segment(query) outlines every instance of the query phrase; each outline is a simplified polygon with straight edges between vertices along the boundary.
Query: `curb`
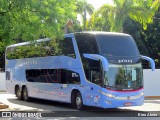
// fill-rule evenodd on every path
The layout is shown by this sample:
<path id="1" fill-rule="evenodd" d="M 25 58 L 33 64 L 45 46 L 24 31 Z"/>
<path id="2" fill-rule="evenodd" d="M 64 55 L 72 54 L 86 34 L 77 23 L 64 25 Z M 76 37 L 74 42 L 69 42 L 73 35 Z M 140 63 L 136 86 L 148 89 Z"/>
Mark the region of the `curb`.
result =
<path id="1" fill-rule="evenodd" d="M 160 96 L 145 96 L 146 100 L 147 98 L 150 99 L 148 98 L 155 99 L 160 99 Z"/>

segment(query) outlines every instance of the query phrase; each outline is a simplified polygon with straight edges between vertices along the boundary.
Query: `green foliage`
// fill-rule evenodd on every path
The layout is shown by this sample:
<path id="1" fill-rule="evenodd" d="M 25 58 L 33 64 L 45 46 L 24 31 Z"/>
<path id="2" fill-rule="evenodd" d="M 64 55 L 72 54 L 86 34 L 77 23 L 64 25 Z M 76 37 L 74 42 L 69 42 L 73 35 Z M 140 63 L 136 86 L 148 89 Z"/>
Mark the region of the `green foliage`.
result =
<path id="1" fill-rule="evenodd" d="M 76 0 L 1 0 L 0 3 L 0 52 L 1 58 L 4 58 L 4 54 L 5 48 L 8 45 L 19 42 L 29 41 L 41 38 L 47 37 L 53 39 L 63 36 L 63 27 L 69 19 L 74 19 L 76 18 L 76 14 L 75 12 L 76 8 L 75 4 Z"/>
<path id="2" fill-rule="evenodd" d="M 88 19 L 86 26 L 87 24 L 87 30 L 91 30 L 102 31 L 109 31 L 110 30 L 110 26 L 111 26 L 108 18 L 109 18 L 108 14 L 106 14 L 106 11 L 102 11 L 98 10 L 99 11 L 94 12 L 89 20 Z"/>
<path id="3" fill-rule="evenodd" d="M 84 0 L 78 0 L 76 4 L 77 7 L 76 12 L 81 15 L 81 16 L 83 20 L 83 30 L 86 30 L 86 26 L 87 18 L 86 19 L 87 13 L 90 15 L 92 15 L 94 10 L 93 6 L 90 4 L 86 2 L 88 1 Z"/>
<path id="4" fill-rule="evenodd" d="M 119 69 L 118 72 L 118 74 L 116 74 L 116 82 L 115 80 L 116 84 L 117 85 L 126 85 L 127 84 L 127 80 L 125 78 L 125 71 L 123 69 Z"/>
<path id="5" fill-rule="evenodd" d="M 142 38 L 146 46 L 147 46 L 149 55 L 153 58 L 154 58 L 155 61 L 158 68 L 159 67 L 160 69 L 160 60 L 159 62 L 160 58 L 160 31 L 159 33 L 160 29 L 160 8 L 158 12 L 157 11 L 154 17 L 153 22 L 152 24 L 148 25 L 148 29 L 147 30 L 143 30 L 142 33 Z"/>
<path id="6" fill-rule="evenodd" d="M 56 55 L 60 55 L 62 51 L 62 47 L 61 46 L 63 42 L 63 40 L 56 41 L 55 39 L 48 42 L 43 42 L 39 43 L 34 41 L 32 42 L 28 45 L 19 46 L 15 47 L 8 48 L 7 51 L 6 57 L 9 59 L 21 59 L 25 58 L 38 57 L 53 56 Z"/>
<path id="7" fill-rule="evenodd" d="M 132 35 L 135 40 L 137 44 L 141 54 L 144 55 L 149 56 L 155 60 L 156 64 L 156 68 L 160 68 L 160 32 L 159 34 L 160 28 L 160 8 L 156 13 L 153 20 L 153 23 L 148 25 L 148 29 L 147 30 L 143 30 L 142 25 L 139 24 L 141 23 L 136 22 L 129 18 L 125 19 L 123 26 L 124 30 L 124 32 L 129 34 Z M 148 63 L 143 63 L 146 64 L 144 67 L 147 68 L 149 67 Z"/>
<path id="8" fill-rule="evenodd" d="M 72 18 L 76 16 L 74 12 L 75 8 L 74 4 L 74 0 L 63 0 L 65 1 L 59 0 L 1 0 L 0 5 L 0 32 L 1 30 L 0 36 L 0 40 L 9 41 L 13 44 L 13 38 L 21 39 L 24 41 L 38 39 L 40 35 L 41 35 L 49 37 L 58 37 L 56 36 L 62 34 L 62 28 L 67 20 L 68 18 Z"/>
<path id="9" fill-rule="evenodd" d="M 146 30 L 147 28 L 147 24 L 152 23 L 153 21 L 153 17 L 158 9 L 160 5 L 160 0 L 156 0 L 152 2 L 152 0 L 117 0 L 113 0 L 114 2 L 114 6 L 110 5 L 103 5 L 98 11 L 99 14 L 104 18 L 109 22 L 110 30 L 110 31 L 123 32 L 123 23 L 126 18 L 129 17 L 135 21 L 136 21 L 141 24 L 142 24 L 144 29 Z M 97 19 L 96 17 L 98 16 L 94 17 Z M 92 23 L 95 24 L 97 23 Z"/>

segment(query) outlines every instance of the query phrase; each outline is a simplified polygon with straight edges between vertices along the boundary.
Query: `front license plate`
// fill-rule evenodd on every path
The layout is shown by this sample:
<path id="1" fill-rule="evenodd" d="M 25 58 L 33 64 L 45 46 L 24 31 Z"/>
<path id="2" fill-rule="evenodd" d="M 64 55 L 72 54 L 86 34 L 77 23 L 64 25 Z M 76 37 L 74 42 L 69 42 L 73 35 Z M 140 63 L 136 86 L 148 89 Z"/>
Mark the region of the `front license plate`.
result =
<path id="1" fill-rule="evenodd" d="M 131 106 L 133 104 L 131 102 L 127 102 L 123 104 L 126 106 Z"/>

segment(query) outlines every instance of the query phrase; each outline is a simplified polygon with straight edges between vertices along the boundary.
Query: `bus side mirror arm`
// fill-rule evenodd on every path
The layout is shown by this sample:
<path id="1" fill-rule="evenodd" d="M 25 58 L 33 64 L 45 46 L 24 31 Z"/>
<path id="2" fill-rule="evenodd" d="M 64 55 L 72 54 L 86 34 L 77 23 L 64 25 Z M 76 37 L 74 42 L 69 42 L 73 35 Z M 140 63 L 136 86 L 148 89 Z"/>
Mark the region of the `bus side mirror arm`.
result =
<path id="1" fill-rule="evenodd" d="M 141 59 L 142 59 L 146 60 L 150 62 L 152 71 L 156 70 L 155 69 L 155 64 L 154 60 L 149 57 L 145 56 L 142 56 L 141 54 Z"/>
<path id="2" fill-rule="evenodd" d="M 109 71 L 109 65 L 108 60 L 104 57 L 100 55 L 96 54 L 83 54 L 83 56 L 90 59 L 97 60 L 98 61 L 99 59 L 102 63 L 104 70 L 105 71 Z"/>

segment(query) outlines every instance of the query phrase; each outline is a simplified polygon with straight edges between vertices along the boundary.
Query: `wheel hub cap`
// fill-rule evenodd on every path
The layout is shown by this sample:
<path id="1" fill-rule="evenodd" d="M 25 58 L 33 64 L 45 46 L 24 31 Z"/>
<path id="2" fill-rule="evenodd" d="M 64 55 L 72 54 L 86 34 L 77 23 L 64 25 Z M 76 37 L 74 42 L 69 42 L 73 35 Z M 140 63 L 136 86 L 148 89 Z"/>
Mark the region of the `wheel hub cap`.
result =
<path id="1" fill-rule="evenodd" d="M 79 106 L 81 103 L 81 99 L 82 98 L 78 97 L 76 99 L 76 104 Z"/>

